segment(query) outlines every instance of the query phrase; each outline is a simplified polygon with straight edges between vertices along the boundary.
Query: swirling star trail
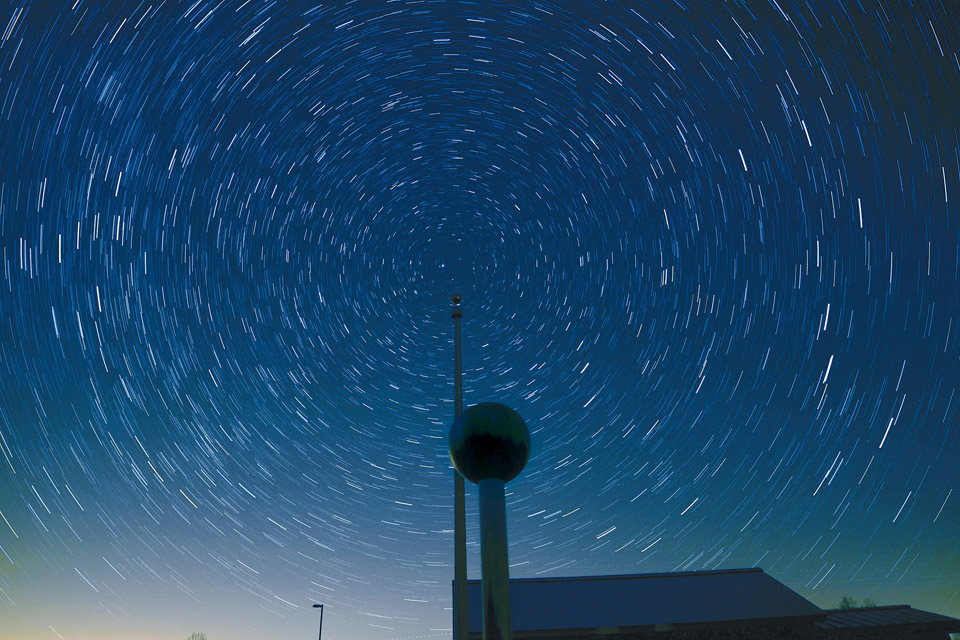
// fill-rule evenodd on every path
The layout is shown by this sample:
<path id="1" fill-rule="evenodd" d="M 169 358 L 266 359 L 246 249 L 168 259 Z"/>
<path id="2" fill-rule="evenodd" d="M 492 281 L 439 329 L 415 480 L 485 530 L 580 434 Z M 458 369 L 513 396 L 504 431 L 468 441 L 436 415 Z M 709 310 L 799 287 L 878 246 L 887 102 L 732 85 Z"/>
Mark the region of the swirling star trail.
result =
<path id="1" fill-rule="evenodd" d="M 142 2 L 72 1 L 10 3 L 0 10 L 0 496 L 0 636 L 27 639 L 180 638 L 201 630 L 211 638 L 313 637 L 318 620 L 313 602 L 325 602 L 324 635 L 355 639 L 449 638 L 452 567 L 452 472 L 445 444 L 453 412 L 451 293 L 463 294 L 465 402 L 498 401 L 517 409 L 531 427 L 533 451 L 525 472 L 508 487 L 512 576 L 607 574 L 758 566 L 824 608 L 846 595 L 960 616 L 960 14 L 951 3 L 605 2 L 416 1 L 319 3 L 202 0 Z M 479 575 L 476 493 L 468 486 L 470 575 Z"/>

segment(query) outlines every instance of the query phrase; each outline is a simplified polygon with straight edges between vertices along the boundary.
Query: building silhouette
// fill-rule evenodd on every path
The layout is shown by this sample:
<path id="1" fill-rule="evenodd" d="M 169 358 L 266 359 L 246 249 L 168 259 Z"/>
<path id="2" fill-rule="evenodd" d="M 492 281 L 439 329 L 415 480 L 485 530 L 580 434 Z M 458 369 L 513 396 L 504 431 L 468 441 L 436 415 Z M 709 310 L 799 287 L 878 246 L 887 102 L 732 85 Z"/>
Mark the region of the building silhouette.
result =
<path id="1" fill-rule="evenodd" d="M 960 632 L 960 620 L 903 605 L 850 609 L 822 610 L 758 568 L 725 570 L 560 578 L 510 579 L 514 637 L 518 640 L 585 640 L 595 638 L 606 640 L 676 640 L 781 638 L 789 640 L 947 640 L 951 632 Z M 470 640 L 480 640 L 480 581 L 468 581 Z"/>

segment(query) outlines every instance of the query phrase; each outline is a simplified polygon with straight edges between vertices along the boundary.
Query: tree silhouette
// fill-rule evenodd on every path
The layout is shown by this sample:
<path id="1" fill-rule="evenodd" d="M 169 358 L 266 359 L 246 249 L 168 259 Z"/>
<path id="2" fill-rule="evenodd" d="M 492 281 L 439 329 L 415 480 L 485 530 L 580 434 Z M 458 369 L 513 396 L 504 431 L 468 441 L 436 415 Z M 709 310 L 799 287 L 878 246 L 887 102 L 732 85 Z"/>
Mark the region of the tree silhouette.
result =
<path id="1" fill-rule="evenodd" d="M 206 634 L 202 633 L 194 633 L 189 636 L 188 640 L 207 640 Z"/>
<path id="2" fill-rule="evenodd" d="M 848 609 L 872 607 L 877 606 L 875 601 L 869 598 L 865 598 L 862 604 L 860 604 L 854 599 L 848 596 L 843 596 L 838 605 L 838 609 Z"/>

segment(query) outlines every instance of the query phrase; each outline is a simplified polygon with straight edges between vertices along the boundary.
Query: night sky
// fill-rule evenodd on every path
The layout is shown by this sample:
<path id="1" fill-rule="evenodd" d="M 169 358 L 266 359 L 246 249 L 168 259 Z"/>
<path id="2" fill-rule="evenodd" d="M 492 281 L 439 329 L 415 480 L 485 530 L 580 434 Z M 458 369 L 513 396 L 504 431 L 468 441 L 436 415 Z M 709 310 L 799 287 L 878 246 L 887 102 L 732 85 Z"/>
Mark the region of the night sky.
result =
<path id="1" fill-rule="evenodd" d="M 507 486 L 512 577 L 530 577 L 760 567 L 822 608 L 845 595 L 960 616 L 960 13 L 951 1 L 921 3 L 659 2 L 372 1 L 328 3 L 207 0 L 124 2 L 78 0 L 5 4 L 0 18 L 0 637 L 30 640 L 179 639 L 201 630 L 212 640 L 316 637 L 316 603 L 325 603 L 324 637 L 365 640 L 450 637 L 453 472 L 446 449 L 454 402 L 451 293 L 463 294 L 465 405 L 496 400 L 517 409 L 531 429 L 533 450 L 525 472 Z M 476 489 L 467 485 L 469 574 L 479 578 Z"/>

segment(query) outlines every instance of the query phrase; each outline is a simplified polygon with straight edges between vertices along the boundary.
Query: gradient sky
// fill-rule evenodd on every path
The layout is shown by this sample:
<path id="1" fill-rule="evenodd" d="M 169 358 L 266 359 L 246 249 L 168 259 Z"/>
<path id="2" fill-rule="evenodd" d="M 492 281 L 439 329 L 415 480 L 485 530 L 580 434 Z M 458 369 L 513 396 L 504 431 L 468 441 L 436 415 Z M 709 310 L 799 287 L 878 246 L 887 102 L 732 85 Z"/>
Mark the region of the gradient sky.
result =
<path id="1" fill-rule="evenodd" d="M 511 572 L 516 577 L 652 572 L 758 566 L 824 608 L 846 595 L 960 616 L 960 15 L 950 1 L 912 3 L 652 2 L 365 1 L 330 3 L 195 0 L 128 2 L 77 1 L 6 4 L 0 20 L 0 636 L 27 640 L 180 639 L 201 630 L 211 639 L 314 638 L 317 602 L 325 602 L 324 637 L 364 640 L 449 637 L 452 566 L 452 472 L 445 444 L 453 413 L 451 293 L 463 294 L 465 402 L 500 401 L 518 410 L 531 428 L 533 449 L 526 471 L 508 487 Z M 479 576 L 475 488 L 468 487 L 470 576 Z"/>

